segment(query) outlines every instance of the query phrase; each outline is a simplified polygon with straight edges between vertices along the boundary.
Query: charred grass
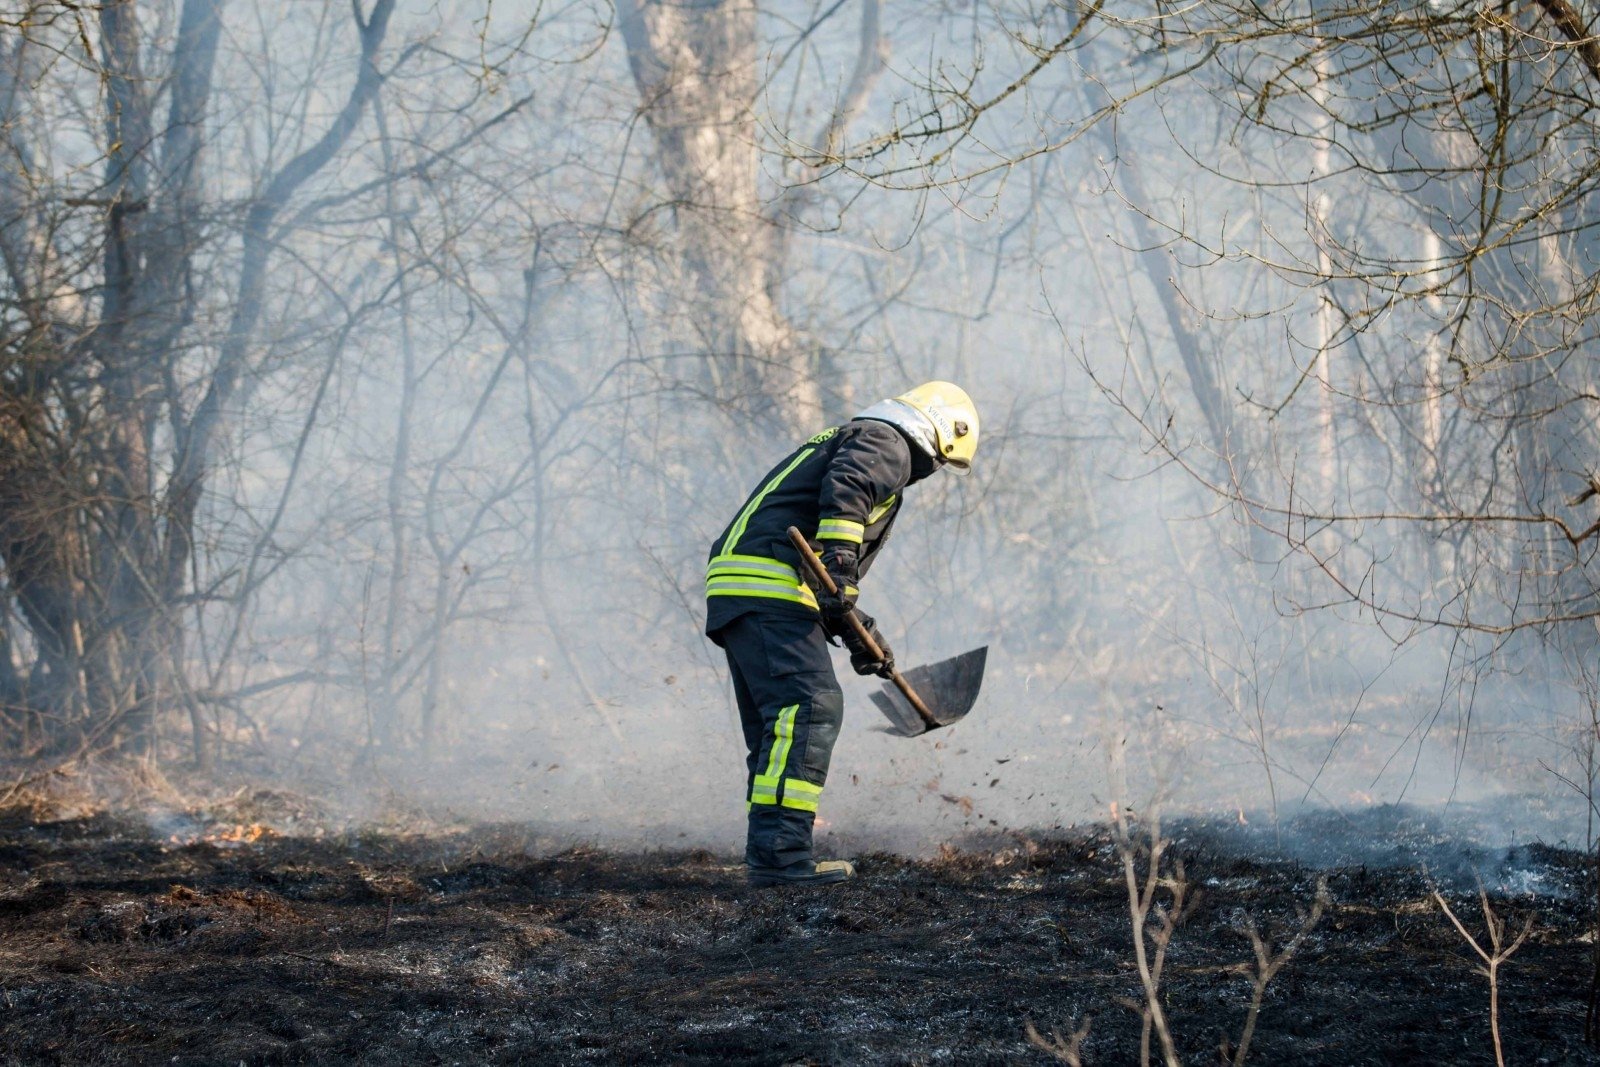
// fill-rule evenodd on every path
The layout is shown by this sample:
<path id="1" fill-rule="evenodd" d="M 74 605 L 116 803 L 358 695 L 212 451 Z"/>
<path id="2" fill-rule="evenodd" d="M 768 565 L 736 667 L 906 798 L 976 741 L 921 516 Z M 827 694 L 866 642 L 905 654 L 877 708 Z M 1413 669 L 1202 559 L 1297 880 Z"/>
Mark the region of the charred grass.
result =
<path id="1" fill-rule="evenodd" d="M 921 863 L 884 855 L 862 857 L 858 882 L 821 891 L 748 890 L 729 860 L 704 853 L 625 855 L 581 849 L 542 856 L 518 829 L 430 837 L 354 836 L 177 842 L 105 817 L 0 827 L 0 1063 L 605 1062 L 799 1063 L 1050 1062 L 1026 1041 L 1026 1025 L 1067 1033 L 1092 1013 L 1085 1063 L 1135 1063 L 1140 1017 L 1126 1006 L 1142 996 L 1131 958 L 1126 893 L 1113 843 L 1098 830 L 1041 840 L 1008 836 Z M 1264 1064 L 1491 1063 L 1486 986 L 1470 953 L 1430 897 L 1436 879 L 1418 869 L 1347 867 L 1326 872 L 1332 903 L 1289 966 L 1268 987 L 1249 1061 Z M 1248 920 L 1267 934 L 1294 929 L 1315 893 L 1316 870 L 1243 857 L 1193 832 L 1174 842 L 1201 901 L 1175 935 L 1163 984 L 1166 1009 L 1185 1063 L 1215 1063 L 1221 1043 L 1236 1040 L 1250 998 Z M 1590 906 L 1582 855 L 1540 849 L 1517 860 L 1538 869 L 1544 895 L 1491 895 L 1503 915 L 1537 914 L 1533 935 L 1501 975 L 1502 1022 L 1508 1063 L 1597 1063 L 1581 1039 L 1590 974 Z M 1477 889 L 1455 882 L 1445 894 L 1471 916 Z"/>

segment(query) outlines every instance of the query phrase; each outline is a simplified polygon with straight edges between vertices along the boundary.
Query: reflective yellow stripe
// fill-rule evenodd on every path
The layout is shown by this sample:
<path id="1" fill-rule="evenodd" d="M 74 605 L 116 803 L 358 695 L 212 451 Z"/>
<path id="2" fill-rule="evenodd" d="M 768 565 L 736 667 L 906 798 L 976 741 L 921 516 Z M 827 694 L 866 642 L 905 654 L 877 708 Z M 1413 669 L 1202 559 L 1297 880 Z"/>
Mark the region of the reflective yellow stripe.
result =
<path id="1" fill-rule="evenodd" d="M 816 535 L 818 540 L 840 540 L 859 544 L 863 541 L 864 529 L 863 524 L 848 519 L 828 518 L 820 521 Z"/>
<path id="2" fill-rule="evenodd" d="M 813 590 L 801 583 L 795 568 L 780 560 L 752 555 L 722 554 L 714 557 L 708 562 L 706 596 L 745 596 L 789 601 L 814 609 L 818 606 Z"/>
<path id="3" fill-rule="evenodd" d="M 786 763 L 792 743 L 794 723 L 798 708 L 798 704 L 781 709 L 774 727 L 774 742 L 769 758 L 769 763 L 765 776 L 757 776 L 757 780 L 761 781 L 763 777 L 771 779 L 775 787 Z"/>
<path id="4" fill-rule="evenodd" d="M 765 557 L 729 554 L 715 556 L 708 563 L 706 576 L 731 575 L 750 575 L 771 578 L 781 578 L 795 584 L 799 584 L 799 575 L 795 568 L 782 561 Z"/>
<path id="5" fill-rule="evenodd" d="M 888 499 L 873 509 L 868 516 L 866 525 L 870 526 L 875 524 L 881 520 L 893 507 L 897 499 L 897 495 L 891 495 Z"/>
<path id="6" fill-rule="evenodd" d="M 748 804 L 755 805 L 775 805 L 779 802 L 777 793 L 779 781 L 778 777 L 767 775 L 755 775 L 752 785 Z"/>
<path id="7" fill-rule="evenodd" d="M 799 604 L 815 611 L 818 607 L 815 596 L 810 589 L 804 586 L 775 579 L 767 579 L 750 576 L 709 577 L 706 586 L 706 597 L 728 596 L 752 597 L 779 600 Z"/>
<path id="8" fill-rule="evenodd" d="M 804 450 L 787 466 L 770 480 L 746 505 L 736 520 L 720 551 L 725 555 L 731 553 L 744 533 L 750 518 L 760 505 L 766 496 L 776 489 L 789 474 L 817 450 L 813 447 Z"/>
<path id="9" fill-rule="evenodd" d="M 823 787 L 801 779 L 782 776 L 792 749 L 795 723 L 799 705 L 792 705 L 781 709 L 773 726 L 773 738 L 765 773 L 754 775 L 746 807 L 758 805 L 780 805 L 791 809 L 816 813 Z"/>
<path id="10" fill-rule="evenodd" d="M 785 778 L 783 784 L 782 806 L 798 810 L 816 813 L 823 788 L 801 779 Z"/>
<path id="11" fill-rule="evenodd" d="M 789 747 L 795 743 L 795 716 L 800 710 L 800 704 L 792 704 L 778 712 L 778 720 L 773 725 L 773 749 L 766 759 L 766 774 L 757 774 L 754 785 L 750 788 L 750 803 L 757 805 L 776 805 L 778 801 L 778 780 L 784 772 L 784 765 L 789 759 Z"/>

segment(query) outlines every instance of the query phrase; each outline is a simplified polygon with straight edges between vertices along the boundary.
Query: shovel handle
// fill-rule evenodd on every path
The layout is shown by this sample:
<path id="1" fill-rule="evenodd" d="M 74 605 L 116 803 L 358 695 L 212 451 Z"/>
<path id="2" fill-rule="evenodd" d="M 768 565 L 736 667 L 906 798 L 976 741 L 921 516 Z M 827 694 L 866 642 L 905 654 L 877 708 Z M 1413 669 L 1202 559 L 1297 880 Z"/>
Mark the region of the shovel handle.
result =
<path id="1" fill-rule="evenodd" d="M 790 526 L 787 532 L 802 561 L 824 591 L 836 598 L 839 594 L 838 587 L 807 539 L 796 527 Z M 941 724 L 898 669 L 891 668 L 889 679 L 901 693 L 923 721 L 928 730 L 940 728 Z M 871 656 L 881 661 L 885 658 L 882 649 L 852 607 L 845 615 L 845 620 Z"/>

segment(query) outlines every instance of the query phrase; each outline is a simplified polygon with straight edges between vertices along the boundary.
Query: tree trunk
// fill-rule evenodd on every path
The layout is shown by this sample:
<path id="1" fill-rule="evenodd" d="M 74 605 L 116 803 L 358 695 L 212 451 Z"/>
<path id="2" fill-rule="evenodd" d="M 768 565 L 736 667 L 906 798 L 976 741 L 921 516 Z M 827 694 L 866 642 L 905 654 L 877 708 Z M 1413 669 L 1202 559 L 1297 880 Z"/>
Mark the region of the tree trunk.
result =
<path id="1" fill-rule="evenodd" d="M 757 10 L 753 0 L 620 0 L 617 15 L 645 116 L 656 138 L 657 159 L 676 212 L 683 279 L 706 384 L 713 396 L 735 405 L 760 422 L 807 434 L 821 426 L 823 415 L 814 349 L 798 342 L 778 303 L 782 274 L 778 229 L 764 211 L 759 186 L 760 146 L 753 108 L 758 91 Z"/>

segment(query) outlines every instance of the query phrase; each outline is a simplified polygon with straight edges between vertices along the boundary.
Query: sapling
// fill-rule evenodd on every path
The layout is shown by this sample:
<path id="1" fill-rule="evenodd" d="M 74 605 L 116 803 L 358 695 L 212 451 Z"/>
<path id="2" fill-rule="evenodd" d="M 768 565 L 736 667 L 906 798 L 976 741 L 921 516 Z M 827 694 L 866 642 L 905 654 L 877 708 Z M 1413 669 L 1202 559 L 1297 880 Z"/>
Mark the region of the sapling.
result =
<path id="1" fill-rule="evenodd" d="M 1247 931 L 1255 956 L 1254 970 L 1251 977 L 1253 987 L 1252 998 L 1237 1049 L 1232 1058 L 1233 1067 L 1241 1067 L 1247 1057 L 1267 986 L 1296 953 L 1305 939 L 1319 923 L 1324 912 L 1331 901 L 1326 878 L 1318 879 L 1315 896 L 1309 913 L 1304 915 L 1301 926 L 1280 952 L 1274 954 L 1268 941 L 1260 933 L 1253 918 L 1247 919 Z"/>
<path id="2" fill-rule="evenodd" d="M 1130 818 L 1122 806 L 1114 802 L 1110 806 L 1114 838 L 1124 875 L 1136 966 L 1144 993 L 1144 1003 L 1139 1009 L 1143 1019 L 1140 1046 L 1140 1067 L 1150 1064 L 1150 1039 L 1153 1032 L 1159 1042 L 1165 1067 L 1179 1067 L 1180 1063 L 1160 998 L 1160 984 L 1167 951 L 1177 927 L 1191 914 L 1198 902 L 1198 894 L 1191 895 L 1182 860 L 1174 861 L 1171 876 L 1162 876 L 1162 864 L 1167 843 L 1162 835 L 1158 805 L 1152 806 L 1142 827 L 1144 842 L 1137 841 L 1129 826 Z M 1156 896 L 1163 887 L 1170 893 L 1166 908 L 1156 906 Z M 1147 868 L 1141 877 L 1137 865 L 1140 851 L 1147 854 Z"/>
<path id="3" fill-rule="evenodd" d="M 1521 930 L 1508 945 L 1505 940 L 1505 923 L 1492 908 L 1481 883 L 1479 889 L 1480 904 L 1485 920 L 1491 949 L 1487 952 L 1480 943 L 1465 927 L 1439 892 L 1435 889 L 1432 896 L 1459 933 L 1483 961 L 1483 965 L 1474 969 L 1488 979 L 1490 988 L 1490 1022 L 1497 1067 L 1504 1067 L 1504 1057 L 1499 1022 L 1499 969 L 1524 943 L 1531 932 L 1534 920 L 1533 914 L 1528 916 Z"/>
<path id="4" fill-rule="evenodd" d="M 1082 1025 L 1064 1038 L 1059 1031 L 1052 1029 L 1048 1038 L 1041 1034 L 1029 1019 L 1025 1024 L 1025 1033 L 1030 1044 L 1048 1054 L 1057 1061 L 1066 1064 L 1070 1067 L 1082 1067 L 1081 1048 L 1084 1041 L 1087 1037 L 1092 1023 L 1092 1016 L 1086 1016 Z"/>

